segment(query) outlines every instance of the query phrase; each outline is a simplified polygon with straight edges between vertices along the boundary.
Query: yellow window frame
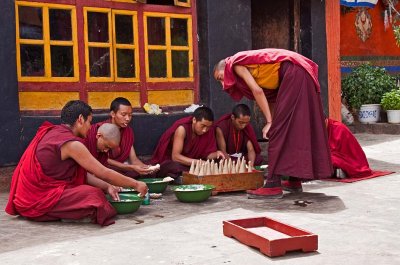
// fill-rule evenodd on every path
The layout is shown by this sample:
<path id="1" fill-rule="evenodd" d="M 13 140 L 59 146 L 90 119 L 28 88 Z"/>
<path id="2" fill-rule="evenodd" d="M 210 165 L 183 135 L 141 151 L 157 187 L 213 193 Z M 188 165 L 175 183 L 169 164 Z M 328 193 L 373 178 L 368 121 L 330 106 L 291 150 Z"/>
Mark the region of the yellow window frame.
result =
<path id="1" fill-rule="evenodd" d="M 146 68 L 146 80 L 149 82 L 159 82 L 172 81 L 176 82 L 185 81 L 193 81 L 193 54 L 192 31 L 192 16 L 183 14 L 160 13 L 156 12 L 145 12 L 143 17 L 144 21 L 145 54 Z M 149 76 L 150 72 L 149 66 L 148 51 L 151 50 L 166 50 L 167 78 L 152 78 Z M 165 45 L 149 45 L 148 42 L 147 19 L 149 17 L 165 18 L 165 33 L 166 39 Z M 175 46 L 171 45 L 171 37 L 170 22 L 171 18 L 178 18 L 187 19 L 188 26 L 187 30 L 188 38 L 188 46 Z M 189 56 L 188 60 L 189 62 L 189 77 L 177 77 L 172 77 L 172 51 L 188 51 Z"/>
<path id="2" fill-rule="evenodd" d="M 84 31 L 85 53 L 86 79 L 87 82 L 114 82 L 114 75 L 113 50 L 112 45 L 113 41 L 113 37 L 112 30 L 113 32 L 112 23 L 111 9 L 107 8 L 83 7 L 84 15 Z M 104 43 L 98 42 L 89 42 L 88 37 L 88 27 L 87 12 L 106 13 L 108 18 L 108 31 L 109 41 Z M 109 57 L 110 63 L 110 77 L 90 77 L 89 51 L 90 47 L 101 48 L 108 48 L 110 53 Z"/>
<path id="3" fill-rule="evenodd" d="M 174 5 L 177 6 L 186 7 L 190 7 L 191 5 L 191 1 L 189 0 L 186 1 L 174 0 Z"/>
<path id="4" fill-rule="evenodd" d="M 115 71 L 114 76 L 115 74 L 115 82 L 140 82 L 140 71 L 139 60 L 138 37 L 138 26 L 137 13 L 136 11 L 118 10 L 112 10 L 113 38 L 113 48 L 115 56 L 113 62 Z M 126 78 L 118 77 L 117 70 L 117 48 L 122 49 L 133 49 L 134 51 L 135 61 L 133 62 L 135 65 L 135 78 Z M 116 30 L 115 15 L 128 15 L 132 16 L 133 22 L 133 32 L 134 44 L 116 44 Z"/>
<path id="5" fill-rule="evenodd" d="M 75 6 L 44 3 L 29 2 L 23 1 L 15 1 L 16 29 L 16 53 L 18 81 L 27 82 L 75 82 L 79 81 L 79 67 L 78 58 L 77 37 L 77 33 L 76 10 Z M 19 6 L 38 7 L 42 8 L 43 34 L 43 40 L 29 39 L 21 39 L 19 33 Z M 45 75 L 41 77 L 39 76 L 22 76 L 20 46 L 21 44 L 34 45 L 43 45 L 44 55 L 44 65 Z M 54 41 L 50 40 L 49 13 L 49 9 L 54 9 L 71 10 L 72 41 Z M 73 50 L 73 57 L 74 77 L 51 77 L 51 46 L 72 46 Z"/>

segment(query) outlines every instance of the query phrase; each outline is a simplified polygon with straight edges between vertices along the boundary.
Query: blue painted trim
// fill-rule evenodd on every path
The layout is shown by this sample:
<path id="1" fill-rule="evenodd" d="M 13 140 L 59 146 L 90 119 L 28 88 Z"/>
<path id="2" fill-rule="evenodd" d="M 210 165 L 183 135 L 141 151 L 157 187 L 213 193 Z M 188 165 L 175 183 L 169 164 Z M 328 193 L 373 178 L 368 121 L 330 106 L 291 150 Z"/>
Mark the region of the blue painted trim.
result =
<path id="1" fill-rule="evenodd" d="M 386 71 L 391 72 L 400 72 L 400 66 L 379 66 L 385 68 Z M 341 67 L 341 73 L 351 73 L 352 71 L 355 67 Z"/>
<path id="2" fill-rule="evenodd" d="M 371 8 L 375 7 L 376 4 L 375 4 L 368 2 L 361 2 L 363 1 L 357 2 L 359 1 L 354 2 L 350 2 L 350 3 L 344 0 L 341 0 L 340 3 L 340 5 L 342 5 L 350 7 L 373 7 Z"/>

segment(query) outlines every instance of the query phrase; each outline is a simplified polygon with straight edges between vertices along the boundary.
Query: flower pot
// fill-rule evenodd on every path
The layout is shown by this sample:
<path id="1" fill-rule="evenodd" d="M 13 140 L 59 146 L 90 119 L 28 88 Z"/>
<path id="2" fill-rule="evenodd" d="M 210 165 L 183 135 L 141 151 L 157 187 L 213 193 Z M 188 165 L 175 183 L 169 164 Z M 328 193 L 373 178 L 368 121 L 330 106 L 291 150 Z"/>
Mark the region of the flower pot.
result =
<path id="1" fill-rule="evenodd" d="M 388 123 L 400 123 L 400 110 L 387 110 L 387 113 Z"/>
<path id="2" fill-rule="evenodd" d="M 360 122 L 365 124 L 374 123 L 378 122 L 380 118 L 380 114 L 381 106 L 380 104 L 365 104 L 361 106 L 359 112 L 359 120 Z"/>

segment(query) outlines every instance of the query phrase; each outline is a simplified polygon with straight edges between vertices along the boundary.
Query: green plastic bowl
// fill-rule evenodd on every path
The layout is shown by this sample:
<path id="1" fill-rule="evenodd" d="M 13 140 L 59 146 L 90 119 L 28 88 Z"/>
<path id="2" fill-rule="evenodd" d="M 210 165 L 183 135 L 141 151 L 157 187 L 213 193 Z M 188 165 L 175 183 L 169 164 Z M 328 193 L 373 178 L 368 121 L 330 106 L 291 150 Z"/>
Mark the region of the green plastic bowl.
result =
<path id="1" fill-rule="evenodd" d="M 205 201 L 211 196 L 212 192 L 212 191 L 215 187 L 213 185 L 203 184 L 193 184 L 189 185 L 180 185 L 172 188 L 178 200 L 182 202 L 186 202 L 190 203 L 197 202 L 201 202 Z"/>
<path id="2" fill-rule="evenodd" d="M 125 193 L 119 193 L 120 201 L 115 201 L 108 195 L 106 195 L 107 199 L 110 203 L 116 210 L 118 214 L 124 214 L 133 213 L 137 211 L 139 209 L 142 202 L 142 198 L 140 198 L 137 194 Z"/>
<path id="3" fill-rule="evenodd" d="M 163 193 L 166 189 L 169 183 L 169 181 L 163 181 L 163 179 L 161 178 L 145 178 L 143 179 L 137 179 L 146 183 L 148 187 L 149 191 L 149 193 Z"/>

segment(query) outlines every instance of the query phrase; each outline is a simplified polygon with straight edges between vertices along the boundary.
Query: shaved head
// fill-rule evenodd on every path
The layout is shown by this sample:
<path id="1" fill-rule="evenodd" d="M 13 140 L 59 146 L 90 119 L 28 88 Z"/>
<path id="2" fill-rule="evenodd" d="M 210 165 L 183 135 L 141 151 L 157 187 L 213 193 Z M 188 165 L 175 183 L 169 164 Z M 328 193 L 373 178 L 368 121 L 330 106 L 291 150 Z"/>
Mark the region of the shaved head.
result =
<path id="1" fill-rule="evenodd" d="M 113 142 L 119 145 L 121 136 L 119 128 L 117 125 L 110 123 L 104 123 L 99 127 L 97 132 L 103 136 L 104 140 Z"/>

